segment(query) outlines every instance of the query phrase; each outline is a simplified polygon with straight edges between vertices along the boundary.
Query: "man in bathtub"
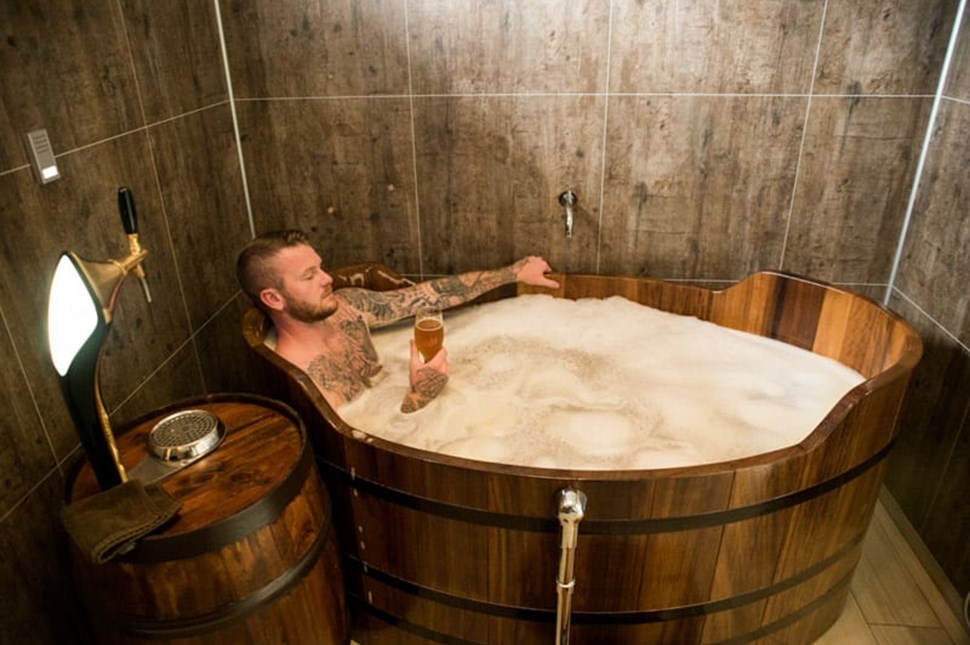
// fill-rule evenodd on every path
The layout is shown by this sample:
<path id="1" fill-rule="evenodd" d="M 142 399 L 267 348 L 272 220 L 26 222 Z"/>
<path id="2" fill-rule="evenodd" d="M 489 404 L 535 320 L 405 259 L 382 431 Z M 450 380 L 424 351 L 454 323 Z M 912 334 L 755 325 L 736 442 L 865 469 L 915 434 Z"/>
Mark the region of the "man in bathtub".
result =
<path id="1" fill-rule="evenodd" d="M 529 256 L 501 269 L 471 272 L 428 281 L 399 289 L 380 292 L 358 288 L 332 289 L 333 279 L 322 269 L 322 261 L 302 231 L 286 230 L 267 233 L 256 238 L 241 251 L 237 259 L 237 276 L 244 292 L 271 318 L 277 333 L 276 352 L 305 371 L 310 376 L 329 403 L 335 408 L 356 398 L 382 367 L 370 336 L 370 330 L 411 316 L 422 307 L 450 308 L 467 302 L 497 287 L 517 282 L 556 289 L 559 284 L 544 275 L 551 268 L 541 257 Z M 447 351 L 443 348 L 427 362 L 423 362 L 412 338 L 409 365 L 409 388 L 402 401 L 401 411 L 407 413 L 421 409 L 442 392 L 449 378 Z"/>

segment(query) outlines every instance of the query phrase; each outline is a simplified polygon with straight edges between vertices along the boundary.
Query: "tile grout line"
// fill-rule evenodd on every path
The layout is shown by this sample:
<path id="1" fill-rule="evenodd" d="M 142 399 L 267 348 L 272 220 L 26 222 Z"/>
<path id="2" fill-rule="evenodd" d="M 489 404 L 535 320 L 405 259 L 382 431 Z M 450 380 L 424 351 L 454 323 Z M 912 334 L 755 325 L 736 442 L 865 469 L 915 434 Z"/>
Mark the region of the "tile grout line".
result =
<path id="1" fill-rule="evenodd" d="M 935 327 L 959 346 L 967 353 L 970 354 L 970 348 L 960 339 L 946 328 L 943 324 L 938 321 L 914 300 L 898 288 L 894 287 L 891 290 L 912 306 L 917 309 L 920 314 L 932 323 Z M 888 306 L 888 302 L 885 306 Z"/>
<path id="2" fill-rule="evenodd" d="M 56 470 L 62 474 L 56 450 L 48 427 L 40 408 L 37 397 L 34 391 L 34 387 L 29 378 L 20 353 L 5 315 L 2 306 L 0 306 L 0 324 L 2 324 L 3 331 L 9 340 L 17 365 L 20 376 L 24 382 L 34 410 L 47 443 L 51 456 L 54 461 Z"/>
<path id="3" fill-rule="evenodd" d="M 470 99 L 493 98 L 606 97 L 647 98 L 779 98 L 802 99 L 811 97 L 823 98 L 908 99 L 920 99 L 933 98 L 934 94 L 870 94 L 848 93 L 781 93 L 759 92 L 614 92 L 524 92 L 435 93 L 316 95 L 252 97 L 234 98 L 235 103 L 315 100 L 322 101 L 355 100 L 388 100 L 408 98 L 410 96 L 417 98 L 465 98 Z"/>
<path id="4" fill-rule="evenodd" d="M 219 4 L 219 0 L 213 0 L 213 6 L 217 23 L 217 29 L 227 90 L 228 100 L 233 128 L 244 198 L 251 237 L 255 239 L 256 233 L 245 162 L 240 133 L 238 117 L 226 42 L 224 27 Z"/>
<path id="5" fill-rule="evenodd" d="M 117 5 L 121 15 L 121 21 L 123 33 L 128 52 L 131 69 L 135 84 L 137 97 L 144 127 L 144 135 L 149 151 L 149 158 L 156 190 L 161 208 L 162 224 L 167 240 L 169 252 L 171 253 L 176 282 L 184 316 L 188 327 L 191 329 L 191 319 L 182 272 L 180 268 L 162 186 L 156 156 L 156 150 L 148 126 L 148 121 L 130 40 L 121 0 L 117 0 Z M 201 359 L 193 342 L 193 349 L 196 368 L 202 377 Z M 135 393 L 133 391 L 125 400 Z"/>
<path id="6" fill-rule="evenodd" d="M 612 35 L 614 8 L 614 1 L 610 0 L 607 33 L 605 92 L 603 115 L 600 173 L 599 202 L 599 211 L 594 269 L 597 274 L 600 270 L 603 232 L 603 227 L 605 196 L 605 180 L 608 134 L 612 53 Z"/>
<path id="7" fill-rule="evenodd" d="M 191 343 L 198 358 L 197 345 L 194 341 L 205 328 L 211 323 L 243 292 L 238 289 L 221 305 L 194 331 L 189 327 L 189 335 L 153 370 L 134 388 L 130 394 L 114 406 L 109 415 L 113 415 L 129 401 L 157 374 L 168 364 L 172 361 L 179 352 Z M 208 390 L 204 374 L 203 372 L 200 377 L 204 387 Z M 199 365 L 201 371 L 201 360 L 197 360 Z"/>
<path id="8" fill-rule="evenodd" d="M 422 233 L 420 204 L 419 197 L 419 182 L 417 164 L 417 153 L 415 120 L 412 63 L 410 43 L 410 25 L 408 5 L 407 0 L 401 0 L 404 8 L 406 55 L 407 60 L 408 94 L 410 125 L 412 164 L 412 179 L 414 187 L 414 201 L 417 241 L 418 263 L 418 273 L 423 281 L 424 275 L 423 238 Z"/>
<path id="9" fill-rule="evenodd" d="M 777 267 L 779 271 L 784 267 L 791 227 L 801 175 L 801 170 L 805 149 L 805 143 L 807 139 L 813 98 L 814 88 L 825 30 L 825 21 L 827 16 L 828 0 L 823 3 L 814 58 L 802 127 L 803 129 L 799 146 L 791 192 L 782 240 L 782 245 Z"/>

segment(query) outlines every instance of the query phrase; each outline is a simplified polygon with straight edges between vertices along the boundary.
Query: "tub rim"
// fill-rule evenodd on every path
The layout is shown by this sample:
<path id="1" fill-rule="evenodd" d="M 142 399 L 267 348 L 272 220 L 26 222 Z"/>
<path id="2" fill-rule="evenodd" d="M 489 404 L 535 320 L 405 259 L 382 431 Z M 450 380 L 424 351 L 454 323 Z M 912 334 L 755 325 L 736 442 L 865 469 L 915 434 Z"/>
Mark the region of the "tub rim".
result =
<path id="1" fill-rule="evenodd" d="M 603 279 L 626 278 L 687 286 L 707 292 L 712 296 L 742 287 L 746 282 L 768 276 L 804 283 L 860 300 L 879 311 L 900 327 L 904 342 L 897 360 L 851 389 L 836 402 L 815 428 L 797 443 L 746 457 L 699 464 L 657 468 L 620 470 L 551 468 L 483 461 L 439 453 L 391 441 L 349 425 L 326 400 L 305 372 L 279 355 L 264 342 L 270 322 L 263 312 L 252 306 L 244 315 L 243 334 L 249 347 L 291 375 L 333 429 L 345 439 L 431 465 L 473 471 L 481 475 L 513 475 L 543 480 L 598 481 L 615 481 L 665 479 L 712 476 L 772 465 L 806 456 L 824 443 L 845 420 L 848 414 L 874 392 L 901 378 L 907 378 L 922 356 L 922 341 L 911 325 L 899 314 L 869 297 L 826 282 L 783 271 L 766 270 L 754 272 L 720 290 L 642 276 L 549 273 L 563 285 L 563 277 Z M 412 283 L 381 263 L 357 263 L 332 271 L 352 273 L 351 285 L 357 286 L 356 277 L 374 271 L 402 286 Z M 562 285 L 559 290 L 535 288 L 519 289 L 517 295 L 528 293 L 562 294 Z M 894 435 L 886 442 L 890 446 L 896 440 Z M 876 446 L 874 452 L 886 446 Z"/>

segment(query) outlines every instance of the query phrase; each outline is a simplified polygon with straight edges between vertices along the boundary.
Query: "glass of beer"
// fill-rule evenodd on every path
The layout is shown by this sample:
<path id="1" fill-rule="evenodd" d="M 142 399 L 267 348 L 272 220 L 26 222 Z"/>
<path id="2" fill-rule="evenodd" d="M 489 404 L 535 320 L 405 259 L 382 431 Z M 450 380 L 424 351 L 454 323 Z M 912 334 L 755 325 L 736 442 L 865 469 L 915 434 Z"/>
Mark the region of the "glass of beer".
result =
<path id="1" fill-rule="evenodd" d="M 442 347 L 444 335 L 442 311 L 437 308 L 424 308 L 417 311 L 415 315 L 414 337 L 417 348 L 426 362 L 432 359 Z"/>

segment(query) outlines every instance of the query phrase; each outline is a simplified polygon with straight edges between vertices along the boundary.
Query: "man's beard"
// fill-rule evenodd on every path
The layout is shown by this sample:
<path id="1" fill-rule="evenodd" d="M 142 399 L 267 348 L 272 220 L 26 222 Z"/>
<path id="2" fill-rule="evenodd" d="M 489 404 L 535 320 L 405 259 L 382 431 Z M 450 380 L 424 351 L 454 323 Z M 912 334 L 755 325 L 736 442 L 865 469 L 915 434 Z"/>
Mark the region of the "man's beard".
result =
<path id="1" fill-rule="evenodd" d="M 311 323 L 323 320 L 331 316 L 337 309 L 337 301 L 331 295 L 327 302 L 322 301 L 314 303 L 293 300 L 288 298 L 285 310 L 292 318 L 304 323 Z"/>

